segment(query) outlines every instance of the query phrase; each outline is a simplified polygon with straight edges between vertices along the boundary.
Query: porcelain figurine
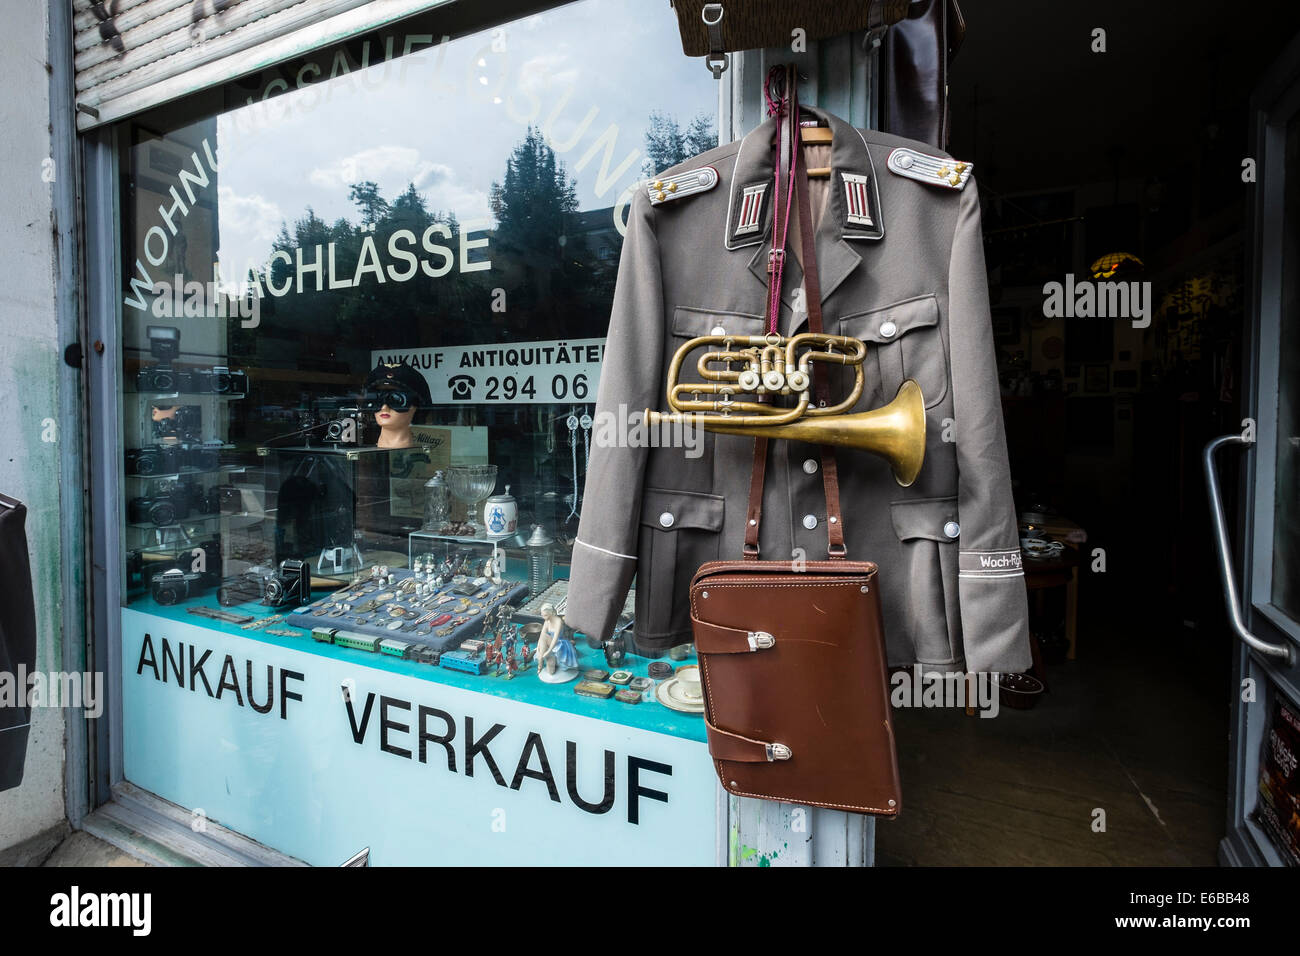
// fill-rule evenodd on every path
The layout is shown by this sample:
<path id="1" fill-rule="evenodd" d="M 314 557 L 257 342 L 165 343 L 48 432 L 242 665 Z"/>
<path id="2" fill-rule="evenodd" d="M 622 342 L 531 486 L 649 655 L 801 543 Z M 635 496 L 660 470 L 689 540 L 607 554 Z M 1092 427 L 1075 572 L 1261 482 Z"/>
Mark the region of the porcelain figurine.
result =
<path id="1" fill-rule="evenodd" d="M 577 654 L 572 639 L 573 630 L 565 624 L 561 615 L 557 613 L 553 605 L 548 603 L 539 608 L 544 624 L 536 647 L 535 658 L 539 680 L 549 683 L 564 683 L 575 679 L 579 674 Z"/>

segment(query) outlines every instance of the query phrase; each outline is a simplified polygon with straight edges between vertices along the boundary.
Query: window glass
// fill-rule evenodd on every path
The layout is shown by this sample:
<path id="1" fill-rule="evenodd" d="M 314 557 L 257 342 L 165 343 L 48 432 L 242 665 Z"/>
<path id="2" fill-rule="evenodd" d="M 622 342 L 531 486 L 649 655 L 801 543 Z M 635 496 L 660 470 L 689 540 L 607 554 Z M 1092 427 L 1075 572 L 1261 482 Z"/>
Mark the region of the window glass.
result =
<path id="1" fill-rule="evenodd" d="M 632 0 L 587 0 L 512 23 L 442 41 L 396 27 L 231 84 L 207 117 L 165 111 L 121 127 L 124 604 L 135 610 L 326 655 L 355 654 L 357 660 L 449 681 L 530 671 L 543 601 L 562 613 L 570 550 L 581 509 L 591 421 L 630 188 L 639 178 L 715 145 L 716 84 L 699 63 L 682 58 L 672 16 L 647 18 Z M 515 684 L 532 701 L 564 707 L 575 697 L 533 680 Z M 579 637 L 581 666 L 605 658 Z M 611 49 L 662 51 L 662 56 L 610 56 Z"/>
<path id="2" fill-rule="evenodd" d="M 1295 265 L 1300 249 L 1300 185 L 1291 176 L 1287 181 L 1284 221 L 1284 257 L 1281 335 L 1279 358 L 1279 379 L 1276 484 L 1277 490 L 1274 520 L 1272 602 L 1294 621 L 1300 622 L 1300 514 L 1293 491 L 1300 479 L 1297 450 L 1300 432 L 1300 336 L 1297 332 L 1297 313 L 1300 309 L 1300 291 L 1297 286 Z M 1287 130 L 1287 153 L 1289 158 L 1300 155 L 1300 121 L 1292 120 Z"/>

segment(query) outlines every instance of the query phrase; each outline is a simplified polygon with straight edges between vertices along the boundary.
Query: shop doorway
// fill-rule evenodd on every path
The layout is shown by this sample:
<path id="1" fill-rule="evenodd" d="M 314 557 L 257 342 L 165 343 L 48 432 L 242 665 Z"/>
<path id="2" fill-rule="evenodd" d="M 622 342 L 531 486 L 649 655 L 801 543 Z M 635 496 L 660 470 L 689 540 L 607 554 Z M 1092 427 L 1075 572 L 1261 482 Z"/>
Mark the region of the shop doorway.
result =
<path id="1" fill-rule="evenodd" d="M 1203 446 L 1216 435 L 1242 431 L 1241 422 L 1295 362 L 1295 345 L 1279 338 L 1287 317 L 1252 333 L 1258 157 L 1254 155 L 1251 97 L 1300 25 L 1296 10 L 1279 3 L 1224 31 L 1221 10 L 1208 3 L 1181 4 L 1176 34 L 1159 9 L 1126 8 L 1121 22 L 1097 22 L 1088 8 L 1054 10 L 1050 23 L 1019 16 L 1011 3 L 990 1 L 971 11 L 971 31 L 953 69 L 952 155 L 975 161 L 984 209 L 985 245 L 1013 480 L 1024 532 L 1065 546 L 1026 563 L 1039 680 L 1000 694 L 997 720 L 949 708 L 907 707 L 897 717 L 906 809 L 900 820 L 878 827 L 878 862 L 883 865 L 1214 865 L 1228 825 L 1253 811 L 1265 714 L 1295 685 L 1242 654 L 1225 614 L 1201 460 Z M 1234 462 L 1224 473 L 1228 513 L 1269 534 L 1285 514 L 1257 515 L 1262 489 L 1272 510 L 1276 457 L 1263 456 L 1246 479 L 1254 499 L 1237 500 Z M 1266 678 L 1252 738 L 1234 711 L 1234 663 L 1242 675 Z M 1081 290 L 1100 282 L 1121 284 L 1128 300 L 1107 313 Z M 1271 387 L 1244 357 L 1282 356 Z M 1272 554 L 1256 533 L 1243 579 L 1258 579 L 1257 557 Z"/>

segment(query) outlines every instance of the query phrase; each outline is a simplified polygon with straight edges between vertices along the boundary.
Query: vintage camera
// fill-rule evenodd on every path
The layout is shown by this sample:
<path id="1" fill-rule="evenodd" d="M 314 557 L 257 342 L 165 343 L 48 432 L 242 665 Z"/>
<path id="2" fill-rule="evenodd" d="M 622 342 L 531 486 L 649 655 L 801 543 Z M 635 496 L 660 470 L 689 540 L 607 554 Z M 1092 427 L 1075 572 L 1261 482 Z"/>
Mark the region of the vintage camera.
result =
<path id="1" fill-rule="evenodd" d="M 298 426 L 305 436 L 305 443 L 310 445 L 316 442 L 334 445 L 341 444 L 356 444 L 361 442 L 361 425 L 357 400 L 335 397 L 314 398 L 298 410 Z"/>
<path id="2" fill-rule="evenodd" d="M 212 539 L 192 549 L 182 551 L 173 559 L 149 576 L 150 595 L 160 605 L 170 606 L 197 595 L 201 591 L 216 584 L 221 578 L 221 556 L 219 539 Z"/>
<path id="3" fill-rule="evenodd" d="M 243 370 L 231 369 L 227 366 L 214 366 L 210 369 L 196 368 L 189 371 L 192 378 L 192 390 L 196 392 L 211 393 L 239 397 L 246 397 L 248 390 L 248 376 Z"/>
<path id="4" fill-rule="evenodd" d="M 338 444 L 342 443 L 353 444 L 360 443 L 360 427 L 357 408 L 340 408 L 333 417 L 325 422 L 321 438 L 325 443 Z"/>
<path id="5" fill-rule="evenodd" d="M 127 474 L 145 476 L 176 474 L 185 466 L 201 472 L 214 471 L 219 467 L 223 445 L 218 441 L 202 442 L 184 442 L 148 445 L 138 449 L 128 449 L 125 454 L 125 469 Z"/>
<path id="6" fill-rule="evenodd" d="M 190 515 L 190 503 L 185 493 L 170 492 L 157 495 L 140 496 L 128 502 L 128 522 L 136 524 L 150 523 L 158 527 L 169 526 Z"/>
<path id="7" fill-rule="evenodd" d="M 191 571 L 186 571 L 178 567 L 173 567 L 153 575 L 150 584 L 151 595 L 158 604 L 168 606 L 174 605 L 198 593 L 202 588 L 207 575 Z"/>
<path id="8" fill-rule="evenodd" d="M 136 449 L 128 449 L 125 454 L 125 469 L 128 474 L 147 476 L 179 472 L 182 458 L 183 446 L 176 444 L 155 444 Z"/>
<path id="9" fill-rule="evenodd" d="M 186 481 L 161 488 L 153 493 L 131 499 L 127 508 L 128 520 L 132 523 L 150 523 L 158 527 L 169 526 L 194 514 L 213 513 L 211 495 L 200 487 Z"/>
<path id="10" fill-rule="evenodd" d="M 311 571 L 309 563 L 298 559 L 287 559 L 282 561 L 277 572 L 266 583 L 262 603 L 271 607 L 281 607 L 304 603 L 310 600 Z"/>
<path id="11" fill-rule="evenodd" d="M 142 368 L 137 372 L 136 381 L 137 390 L 143 392 L 172 392 L 180 390 L 178 374 L 172 363 L 179 354 L 180 334 L 178 328 L 161 326 L 147 326 L 147 333 L 150 343 L 150 352 L 158 360 L 156 364 Z"/>
<path id="12" fill-rule="evenodd" d="M 309 563 L 296 559 L 285 559 L 276 569 L 257 565 L 243 574 L 225 580 L 218 592 L 218 602 L 223 606 L 230 606 L 257 601 L 264 605 L 275 608 L 297 605 L 309 601 L 311 575 Z"/>

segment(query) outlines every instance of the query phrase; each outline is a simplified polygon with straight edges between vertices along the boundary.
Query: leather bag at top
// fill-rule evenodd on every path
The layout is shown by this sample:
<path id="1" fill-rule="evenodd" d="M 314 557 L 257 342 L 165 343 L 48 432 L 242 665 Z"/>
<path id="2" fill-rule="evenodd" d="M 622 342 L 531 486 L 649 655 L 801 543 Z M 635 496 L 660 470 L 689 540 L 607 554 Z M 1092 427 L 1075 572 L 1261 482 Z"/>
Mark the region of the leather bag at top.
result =
<path id="1" fill-rule="evenodd" d="M 769 0 L 672 0 L 677 16 L 685 55 L 695 57 L 717 52 L 790 46 L 792 29 L 801 28 L 809 41 L 865 29 L 880 30 L 903 19 L 908 13 L 908 0 L 872 0 L 860 3 L 846 3 L 841 0 L 804 0 L 775 3 Z M 713 38 L 705 20 L 706 12 L 710 22 L 716 22 Z"/>
<path id="2" fill-rule="evenodd" d="M 707 742 L 722 786 L 732 794 L 887 816 L 901 810 L 901 793 L 889 703 L 883 626 L 874 563 L 846 560 L 834 448 L 821 447 L 829 560 L 813 562 L 760 561 L 758 550 L 768 439 L 755 439 L 743 560 L 708 562 L 694 575 L 689 592 L 692 626 L 704 692 Z M 769 292 L 769 333 L 776 334 L 790 198 L 797 197 L 810 332 L 822 332 L 820 293 L 807 183 L 801 155 L 795 70 L 789 67 L 772 70 L 765 95 L 782 121 L 777 124 L 773 235 L 774 253 Z M 813 386 L 819 406 L 827 406 L 827 376 L 814 374 Z M 773 96 L 776 82 L 783 95 Z"/>
<path id="3" fill-rule="evenodd" d="M 949 68 L 965 36 L 966 24 L 957 0 L 919 0 L 908 7 L 907 16 L 890 29 L 884 40 L 884 74 L 881 128 L 888 132 L 946 149 L 950 130 L 949 93 Z"/>

